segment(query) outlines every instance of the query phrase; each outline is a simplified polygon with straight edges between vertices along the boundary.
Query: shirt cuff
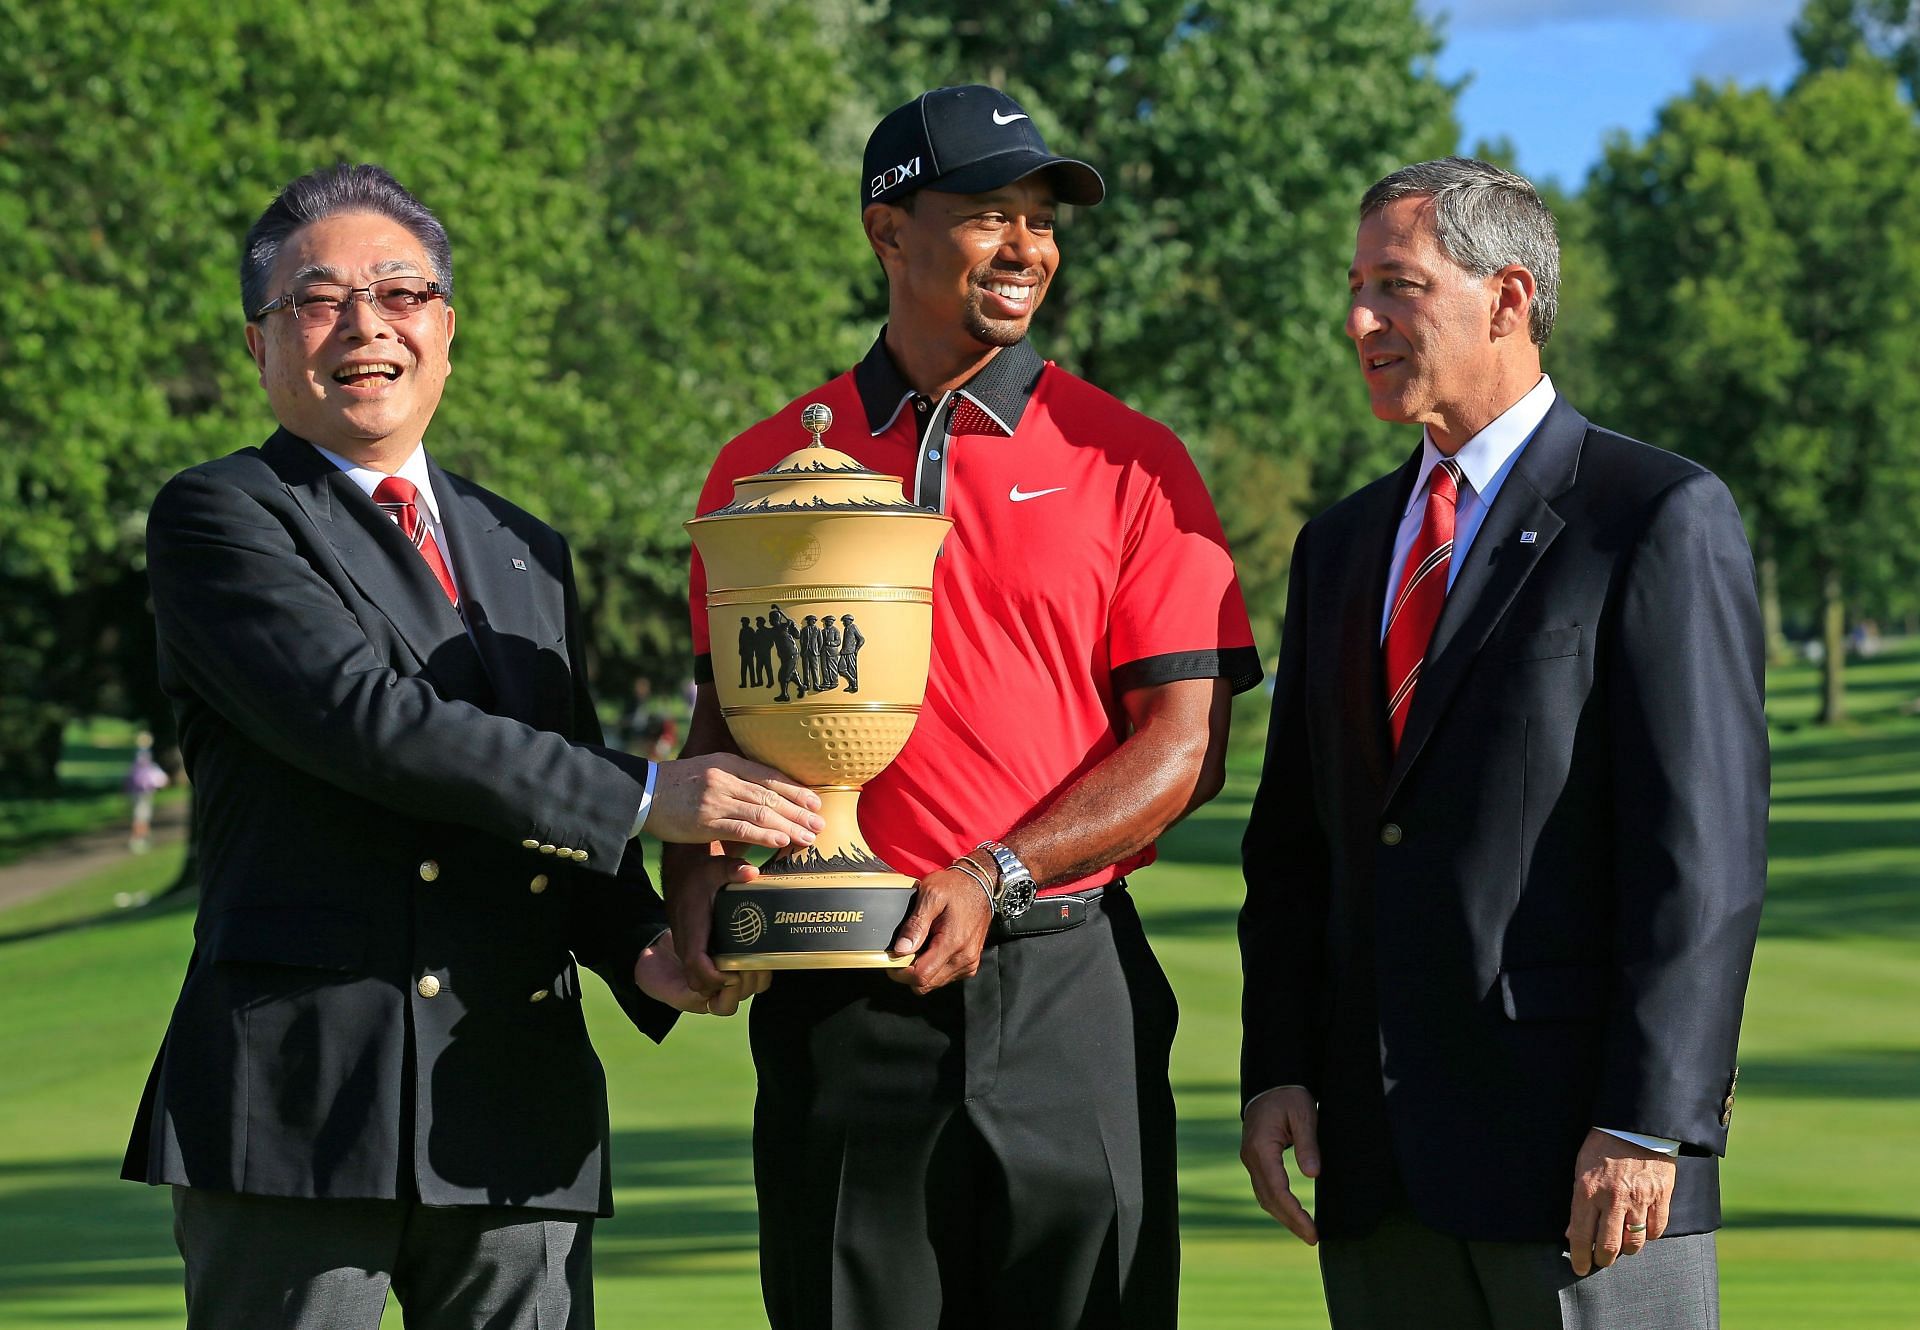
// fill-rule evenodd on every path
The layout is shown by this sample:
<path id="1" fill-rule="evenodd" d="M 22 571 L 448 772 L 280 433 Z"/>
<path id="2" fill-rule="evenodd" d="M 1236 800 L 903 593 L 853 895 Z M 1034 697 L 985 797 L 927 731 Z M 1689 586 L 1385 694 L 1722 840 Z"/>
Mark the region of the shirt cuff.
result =
<path id="1" fill-rule="evenodd" d="M 659 766 L 657 762 L 649 761 L 647 767 L 647 773 L 641 801 L 630 832 L 630 838 L 639 836 L 650 812 L 654 797 L 655 787 Z"/>
<path id="2" fill-rule="evenodd" d="M 1254 1103 L 1267 1095 L 1282 1089 L 1307 1089 L 1304 1085 L 1291 1084 L 1271 1087 L 1251 1097 L 1243 1107 L 1242 1112 L 1243 1119 Z"/>
<path id="3" fill-rule="evenodd" d="M 1680 1141 L 1610 1128 L 1597 1129 L 1632 1144 L 1671 1157 L 1678 1157 L 1681 1145 Z"/>

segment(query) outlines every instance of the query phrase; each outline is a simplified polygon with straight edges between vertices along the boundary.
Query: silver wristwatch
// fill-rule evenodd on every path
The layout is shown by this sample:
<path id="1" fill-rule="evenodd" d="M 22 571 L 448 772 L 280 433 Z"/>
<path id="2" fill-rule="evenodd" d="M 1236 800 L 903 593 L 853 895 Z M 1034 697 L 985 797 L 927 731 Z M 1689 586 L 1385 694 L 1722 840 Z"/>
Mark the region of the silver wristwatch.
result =
<path id="1" fill-rule="evenodd" d="M 977 849 L 987 852 L 995 861 L 998 872 L 998 884 L 992 893 L 996 918 L 1010 921 L 1024 915 L 1034 902 L 1037 888 L 1030 871 L 1008 847 L 996 841 L 982 841 Z"/>

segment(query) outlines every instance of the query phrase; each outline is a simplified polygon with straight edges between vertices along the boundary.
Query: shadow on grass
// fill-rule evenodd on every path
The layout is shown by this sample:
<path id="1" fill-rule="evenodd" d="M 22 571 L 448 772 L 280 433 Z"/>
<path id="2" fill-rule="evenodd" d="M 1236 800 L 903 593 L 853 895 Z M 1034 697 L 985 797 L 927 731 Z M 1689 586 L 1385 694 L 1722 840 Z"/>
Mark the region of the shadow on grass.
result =
<path id="1" fill-rule="evenodd" d="M 1765 1097 L 1876 1099 L 1920 1098 L 1920 1048 L 1839 1050 L 1832 1053 L 1793 1058 L 1748 1058 L 1742 1060 L 1742 1091 Z"/>
<path id="2" fill-rule="evenodd" d="M 197 906 L 199 895 L 197 888 L 193 883 L 177 882 L 146 904 L 114 909 L 101 913 L 11 932 L 0 932 L 0 949 L 11 943 L 28 941 L 89 928 L 115 925 L 165 915 L 191 911 Z"/>
<path id="3" fill-rule="evenodd" d="M 701 1127 L 620 1130 L 614 1133 L 611 1150 L 616 1198 L 616 1216 L 596 1224 L 594 1261 L 598 1274 L 626 1276 L 713 1270 L 715 1257 L 737 1256 L 749 1264 L 757 1261 L 758 1231 L 749 1130 L 744 1127 Z"/>
<path id="4" fill-rule="evenodd" d="M 118 1180 L 118 1156 L 0 1164 L 0 1305 L 14 1298 L 79 1296 L 109 1288 L 151 1287 L 156 1308 L 175 1317 L 182 1270 L 172 1238 L 169 1190 Z M 697 1128 L 616 1132 L 613 1144 L 618 1214 L 596 1226 L 596 1267 L 604 1274 L 624 1275 L 712 1269 L 714 1255 L 738 1255 L 751 1263 L 758 1249 L 749 1137 L 746 1129 Z"/>
<path id="5" fill-rule="evenodd" d="M 115 1156 L 0 1164 L 0 1304 L 15 1296 L 73 1294 L 136 1286 L 178 1290 L 182 1272 L 172 1238 L 169 1191 L 118 1180 L 120 1160 Z M 177 1315 L 177 1304 L 166 1309 Z"/>
<path id="6" fill-rule="evenodd" d="M 1259 1205 L 1238 1166 L 1242 1126 L 1237 1116 L 1184 1115 L 1178 1122 L 1177 1131 L 1182 1171 L 1227 1163 L 1234 1165 L 1227 1186 L 1211 1185 L 1204 1188 L 1183 1185 L 1180 1201 L 1180 1226 L 1183 1237 L 1189 1240 L 1203 1236 L 1270 1232 L 1277 1238 L 1293 1240 Z M 1312 1201 L 1311 1181 L 1295 1175 L 1295 1191 L 1311 1209 Z M 1183 1083 L 1183 1093 L 1193 1086 Z"/>
<path id="7" fill-rule="evenodd" d="M 1771 1211 L 1743 1212 L 1728 1212 L 1723 1221 L 1724 1228 L 1740 1230 L 1823 1229 L 1866 1229 L 1920 1231 L 1920 1214 L 1906 1215 L 1872 1213 Z"/>

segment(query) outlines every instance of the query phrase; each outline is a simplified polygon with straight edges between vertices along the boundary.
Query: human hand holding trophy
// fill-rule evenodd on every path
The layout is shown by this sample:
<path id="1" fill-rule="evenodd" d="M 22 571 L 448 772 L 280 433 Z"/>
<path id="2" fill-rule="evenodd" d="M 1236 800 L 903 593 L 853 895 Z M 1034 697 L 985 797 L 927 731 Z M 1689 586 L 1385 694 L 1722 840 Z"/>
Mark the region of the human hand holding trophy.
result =
<path id="1" fill-rule="evenodd" d="M 744 755 L 783 771 L 819 796 L 826 825 L 810 845 L 786 847 L 758 869 L 715 868 L 732 879 L 717 895 L 708 950 L 719 971 L 908 966 L 914 957 L 890 950 L 913 901 L 916 880 L 889 867 L 864 843 L 857 817 L 858 792 L 904 748 L 924 699 L 931 647 L 933 562 L 952 521 L 906 501 L 899 478 L 876 473 L 822 442 L 833 412 L 814 402 L 801 411 L 801 423 L 812 439 L 766 472 L 736 480 L 732 503 L 687 523 L 708 573 L 707 602 L 716 688 L 727 727 Z"/>

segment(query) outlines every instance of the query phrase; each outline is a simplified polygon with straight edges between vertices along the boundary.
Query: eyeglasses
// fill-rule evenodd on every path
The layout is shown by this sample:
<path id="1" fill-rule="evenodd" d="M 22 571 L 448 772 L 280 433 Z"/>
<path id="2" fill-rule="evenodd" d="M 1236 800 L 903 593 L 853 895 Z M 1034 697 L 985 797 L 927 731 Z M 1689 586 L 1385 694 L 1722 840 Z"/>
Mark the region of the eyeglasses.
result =
<path id="1" fill-rule="evenodd" d="M 297 322 L 304 325 L 319 326 L 332 324 L 346 311 L 355 298 L 364 294 L 376 314 L 387 322 L 398 322 L 416 314 L 434 299 L 447 299 L 446 291 L 437 283 L 416 276 L 397 276 L 376 281 L 364 287 L 354 287 L 341 283 L 312 283 L 292 289 L 261 308 L 253 317 L 257 320 L 282 308 L 291 309 Z"/>

